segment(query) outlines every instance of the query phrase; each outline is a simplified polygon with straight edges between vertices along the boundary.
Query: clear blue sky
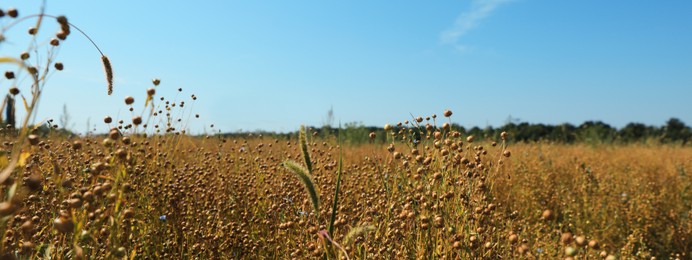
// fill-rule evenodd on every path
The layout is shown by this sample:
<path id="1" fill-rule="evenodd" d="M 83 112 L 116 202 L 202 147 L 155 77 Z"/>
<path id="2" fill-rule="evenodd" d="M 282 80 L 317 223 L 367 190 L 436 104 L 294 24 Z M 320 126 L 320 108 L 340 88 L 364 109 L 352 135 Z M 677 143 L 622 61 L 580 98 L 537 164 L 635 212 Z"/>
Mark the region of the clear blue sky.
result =
<path id="1" fill-rule="evenodd" d="M 192 109 L 201 116 L 189 122 L 191 131 L 199 133 L 213 123 L 223 131 L 252 130 L 293 131 L 301 124 L 321 125 L 332 106 L 336 122 L 358 122 L 379 126 L 409 119 L 411 114 L 424 116 L 450 109 L 454 112 L 453 121 L 465 126 L 503 125 L 509 116 L 533 123 L 581 123 L 587 120 L 600 120 L 620 128 L 630 121 L 662 126 L 671 116 L 692 124 L 692 1 L 613 1 L 591 0 L 569 1 L 538 0 L 438 1 L 91 1 L 62 0 L 47 2 L 47 13 L 65 16 L 88 33 L 111 59 L 115 73 L 115 93 L 108 97 L 98 52 L 82 37 L 73 33 L 61 48 L 59 58 L 67 68 L 51 78 L 39 109 L 38 119 L 61 117 L 63 104 L 67 104 L 76 131 L 84 132 L 87 118 L 101 131 L 107 131 L 101 120 L 106 115 L 129 119 L 130 114 L 123 102 L 124 96 L 133 95 L 139 112 L 152 78 L 161 78 L 158 94 L 173 98 L 178 87 L 185 89 L 177 100 L 189 99 L 192 92 L 199 97 Z M 2 55 L 15 55 L 26 46 L 25 30 L 33 23 L 23 23 L 6 36 L 8 41 L 0 45 Z M 7 0 L 0 3 L 0 8 L 18 7 L 21 15 L 38 12 L 39 1 Z M 6 16 L 0 24 L 9 24 Z M 8 88 L 6 80 L 0 87 Z"/>

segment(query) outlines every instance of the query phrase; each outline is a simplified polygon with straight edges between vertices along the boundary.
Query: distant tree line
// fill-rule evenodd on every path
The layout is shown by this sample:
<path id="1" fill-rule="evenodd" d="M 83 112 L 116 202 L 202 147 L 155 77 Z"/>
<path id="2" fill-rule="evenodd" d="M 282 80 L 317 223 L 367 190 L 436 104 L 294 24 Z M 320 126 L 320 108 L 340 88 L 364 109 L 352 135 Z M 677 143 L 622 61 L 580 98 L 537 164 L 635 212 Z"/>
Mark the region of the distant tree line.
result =
<path id="1" fill-rule="evenodd" d="M 478 139 L 499 140 L 501 132 L 507 132 L 511 142 L 536 142 L 540 141 L 570 144 L 578 143 L 599 144 L 619 144 L 652 142 L 657 143 L 689 145 L 692 138 L 692 129 L 677 118 L 671 118 L 663 126 L 653 126 L 640 123 L 630 123 L 619 129 L 600 121 L 587 121 L 579 125 L 574 125 L 567 123 L 557 125 L 535 124 L 524 122 L 511 122 L 496 128 L 489 126 L 482 128 L 478 127 L 466 128 L 456 124 L 452 124 L 452 129 L 459 132 L 464 136 L 473 135 Z M 346 123 L 342 128 L 331 127 L 327 125 L 322 127 L 309 127 L 315 138 L 335 138 L 340 135 L 341 140 L 347 144 L 359 144 L 371 142 L 387 143 L 387 135 L 382 127 L 369 127 L 357 122 Z M 289 133 L 255 132 L 254 135 L 272 136 L 281 139 L 292 139 L 297 137 L 297 131 Z M 249 133 L 226 133 L 222 136 L 247 136 Z M 375 133 L 375 138 L 371 139 L 369 133 Z M 410 127 L 419 133 L 419 129 Z"/>
<path id="2" fill-rule="evenodd" d="M 556 125 L 521 123 L 509 123 L 499 128 L 487 127 L 482 129 L 477 127 L 466 129 L 461 128 L 460 132 L 486 138 L 498 139 L 501 132 L 506 131 L 514 142 L 526 142 L 547 141 L 571 144 L 576 143 L 604 144 L 621 143 L 653 142 L 666 143 L 679 143 L 683 145 L 689 144 L 692 137 L 692 129 L 677 118 L 671 118 L 663 126 L 652 126 L 639 123 L 630 123 L 623 127 L 618 129 L 600 121 L 587 121 L 577 126 L 567 123 Z"/>

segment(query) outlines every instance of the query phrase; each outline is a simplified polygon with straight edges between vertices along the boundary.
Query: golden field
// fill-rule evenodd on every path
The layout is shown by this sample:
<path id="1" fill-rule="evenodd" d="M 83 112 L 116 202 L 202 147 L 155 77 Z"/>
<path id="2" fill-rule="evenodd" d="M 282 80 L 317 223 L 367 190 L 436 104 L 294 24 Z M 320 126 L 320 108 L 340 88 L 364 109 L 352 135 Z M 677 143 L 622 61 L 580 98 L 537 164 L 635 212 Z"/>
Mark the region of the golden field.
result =
<path id="1" fill-rule="evenodd" d="M 393 128 L 389 139 L 392 144 L 340 145 L 333 139 L 310 138 L 306 142 L 312 167 L 311 178 L 319 200 L 317 215 L 303 182 L 284 166 L 286 159 L 305 164 L 298 139 L 279 139 L 257 136 L 228 139 L 220 137 L 195 138 L 179 135 L 122 137 L 116 130 L 110 136 L 70 139 L 55 136 L 40 138 L 23 153 L 15 179 L 4 182 L 3 191 L 13 189 L 15 196 L 0 205 L 0 213 L 4 216 L 2 248 L 4 252 L 23 258 L 92 259 L 126 258 L 131 259 L 311 259 L 369 259 L 572 258 L 577 259 L 612 258 L 689 258 L 692 247 L 691 194 L 692 150 L 688 147 L 656 145 L 594 146 L 541 143 L 511 144 L 489 140 L 468 141 L 467 137 L 446 129 L 434 130 L 416 146 L 403 138 L 407 132 Z M 340 157 L 344 159 L 333 237 L 325 237 L 331 215 Z"/>

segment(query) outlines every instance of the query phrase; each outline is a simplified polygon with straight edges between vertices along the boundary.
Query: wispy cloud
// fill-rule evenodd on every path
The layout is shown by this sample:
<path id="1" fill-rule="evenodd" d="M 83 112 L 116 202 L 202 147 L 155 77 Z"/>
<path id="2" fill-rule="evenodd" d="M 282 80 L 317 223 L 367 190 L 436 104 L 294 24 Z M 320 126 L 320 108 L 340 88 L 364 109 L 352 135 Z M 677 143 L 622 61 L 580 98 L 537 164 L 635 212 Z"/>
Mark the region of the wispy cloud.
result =
<path id="1" fill-rule="evenodd" d="M 471 4 L 470 10 L 460 13 L 452 27 L 444 31 L 440 35 L 440 39 L 441 43 L 454 46 L 458 50 L 463 52 L 469 50 L 470 47 L 460 43 L 460 39 L 479 24 L 484 19 L 491 15 L 494 10 L 503 5 L 514 0 L 473 0 Z"/>

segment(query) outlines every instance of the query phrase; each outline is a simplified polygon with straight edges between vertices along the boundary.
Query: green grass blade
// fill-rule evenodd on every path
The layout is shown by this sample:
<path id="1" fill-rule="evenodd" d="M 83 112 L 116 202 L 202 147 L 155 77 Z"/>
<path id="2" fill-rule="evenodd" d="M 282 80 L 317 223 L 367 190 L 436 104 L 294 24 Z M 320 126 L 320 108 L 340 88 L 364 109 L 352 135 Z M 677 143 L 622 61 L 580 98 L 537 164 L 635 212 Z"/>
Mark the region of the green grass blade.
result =
<path id="1" fill-rule="evenodd" d="M 311 174 L 312 172 L 312 164 L 309 153 L 307 143 L 307 139 L 306 130 L 304 125 L 301 125 L 299 133 L 299 140 L 300 146 L 305 163 L 307 170 L 307 172 Z"/>
<path id="2" fill-rule="evenodd" d="M 284 167 L 293 172 L 304 185 L 308 193 L 313 205 L 316 215 L 319 216 L 319 198 L 313 181 L 310 175 L 309 176 L 308 170 L 303 167 L 294 161 L 288 160 L 283 163 Z"/>
<path id="3" fill-rule="evenodd" d="M 342 151 L 340 147 L 339 158 L 339 163 L 338 168 L 337 181 L 334 195 L 333 204 L 328 231 L 329 231 L 329 235 L 333 237 L 333 233 L 335 218 L 336 218 L 340 186 L 341 182 L 342 166 L 343 162 L 342 157 Z"/>

